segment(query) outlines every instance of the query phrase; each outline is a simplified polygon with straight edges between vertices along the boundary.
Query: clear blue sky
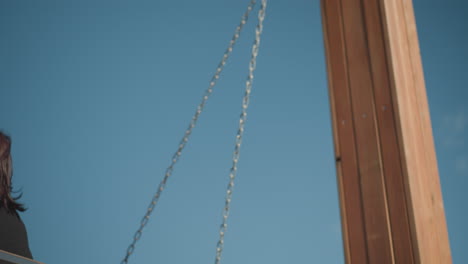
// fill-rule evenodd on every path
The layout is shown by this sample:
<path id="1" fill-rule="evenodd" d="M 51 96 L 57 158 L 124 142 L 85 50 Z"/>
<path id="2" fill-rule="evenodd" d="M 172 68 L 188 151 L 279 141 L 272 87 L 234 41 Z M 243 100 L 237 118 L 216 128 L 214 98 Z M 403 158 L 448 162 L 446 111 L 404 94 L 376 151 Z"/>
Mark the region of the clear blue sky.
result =
<path id="1" fill-rule="evenodd" d="M 246 6 L 249 1 L 207 0 L 152 1 L 148 0 L 15 1 L 2 0 L 0 4 L 0 128 L 13 136 L 14 186 L 24 192 L 22 200 L 30 209 L 22 215 L 28 229 L 31 249 L 35 258 L 49 264 L 119 263 L 187 125 Z M 224 264 L 245 263 L 343 263 L 341 236 L 320 12 L 318 0 L 288 0 L 269 3 L 247 124 L 224 253 Z M 130 263 L 212 263 L 235 135 L 255 22 L 251 20 L 240 40 L 203 115 L 133 256 Z M 454 263 L 468 263 L 467 195 L 468 183 L 468 111 L 467 103 L 467 21 L 468 5 L 466 1 L 414 0 L 433 124 Z"/>

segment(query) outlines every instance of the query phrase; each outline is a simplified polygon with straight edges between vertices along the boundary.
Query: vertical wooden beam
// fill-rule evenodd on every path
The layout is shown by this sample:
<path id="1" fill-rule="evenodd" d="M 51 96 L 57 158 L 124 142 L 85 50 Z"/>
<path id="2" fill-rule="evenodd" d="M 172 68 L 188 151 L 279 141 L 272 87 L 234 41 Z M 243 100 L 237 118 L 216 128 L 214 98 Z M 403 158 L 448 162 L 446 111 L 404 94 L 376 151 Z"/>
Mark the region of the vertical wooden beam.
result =
<path id="1" fill-rule="evenodd" d="M 451 264 L 451 258 L 436 159 L 424 82 L 413 8 L 411 0 L 322 0 L 322 12 L 335 145 L 346 263 L 357 264 L 374 263 L 378 264 L 393 263 Z"/>

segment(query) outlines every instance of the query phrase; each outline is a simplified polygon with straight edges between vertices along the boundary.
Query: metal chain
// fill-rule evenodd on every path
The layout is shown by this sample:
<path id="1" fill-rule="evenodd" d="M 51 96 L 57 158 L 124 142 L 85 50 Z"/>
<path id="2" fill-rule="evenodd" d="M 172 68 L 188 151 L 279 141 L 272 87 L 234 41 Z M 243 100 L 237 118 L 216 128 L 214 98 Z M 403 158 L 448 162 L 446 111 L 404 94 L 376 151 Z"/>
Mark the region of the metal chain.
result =
<path id="1" fill-rule="evenodd" d="M 248 19 L 250 13 L 256 4 L 256 0 L 251 0 L 246 11 L 243 15 L 240 24 L 236 27 L 235 32 L 217 68 L 215 73 L 210 82 L 208 88 L 205 92 L 201 102 L 198 106 L 196 111 L 182 139 L 179 144 L 177 151 L 173 155 L 170 166 L 166 170 L 163 180 L 159 184 L 158 188 L 149 205 L 144 216 L 141 221 L 138 229 L 134 235 L 131 243 L 127 249 L 125 257 L 121 262 L 121 264 L 127 264 L 129 258 L 135 250 L 135 245 L 141 237 L 143 229 L 149 221 L 150 216 L 156 205 L 162 192 L 165 188 L 168 179 L 172 173 L 175 165 L 179 159 L 185 146 L 187 143 L 192 132 L 205 105 L 213 91 L 213 89 L 216 84 L 225 65 L 242 30 Z"/>
<path id="2" fill-rule="evenodd" d="M 229 215 L 233 189 L 234 185 L 234 181 L 237 173 L 237 166 L 240 155 L 240 149 L 242 141 L 247 114 L 254 75 L 253 76 L 256 66 L 256 61 L 259 49 L 260 41 L 263 28 L 263 23 L 265 16 L 267 0 L 263 0 L 258 15 L 258 24 L 255 31 L 255 39 L 252 48 L 252 53 L 249 65 L 249 73 L 247 77 L 245 92 L 242 103 L 242 110 L 239 122 L 239 126 L 236 137 L 235 148 L 234 148 L 232 165 L 229 176 L 229 182 L 227 188 L 225 200 L 225 205 L 223 209 L 222 220 L 219 231 L 219 239 L 217 244 L 215 264 L 219 264 L 221 260 L 221 257 L 224 245 L 224 238 L 227 228 L 227 222 Z"/>

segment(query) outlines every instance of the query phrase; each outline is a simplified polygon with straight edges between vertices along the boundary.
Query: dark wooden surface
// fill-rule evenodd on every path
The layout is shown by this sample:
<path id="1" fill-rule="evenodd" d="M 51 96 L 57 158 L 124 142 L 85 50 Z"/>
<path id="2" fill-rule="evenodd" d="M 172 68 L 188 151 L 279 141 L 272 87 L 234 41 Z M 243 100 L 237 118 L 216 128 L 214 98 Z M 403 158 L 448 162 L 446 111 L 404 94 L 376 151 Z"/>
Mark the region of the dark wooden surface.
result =
<path id="1" fill-rule="evenodd" d="M 391 263 L 439 263 L 450 264 L 451 259 L 431 128 L 413 10 L 411 0 L 322 0 L 322 17 L 326 51 L 330 97 L 333 125 L 345 253 L 347 263 L 357 264 L 372 263 L 380 264 Z"/>

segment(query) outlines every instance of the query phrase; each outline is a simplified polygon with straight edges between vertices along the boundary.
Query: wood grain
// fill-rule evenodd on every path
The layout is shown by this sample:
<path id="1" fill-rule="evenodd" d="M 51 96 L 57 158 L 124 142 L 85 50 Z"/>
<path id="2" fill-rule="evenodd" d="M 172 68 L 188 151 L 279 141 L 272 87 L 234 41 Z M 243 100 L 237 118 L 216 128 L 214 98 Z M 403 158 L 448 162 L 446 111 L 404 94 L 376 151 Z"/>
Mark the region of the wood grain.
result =
<path id="1" fill-rule="evenodd" d="M 337 21 L 330 21 L 330 17 L 341 11 L 341 7 L 339 1 L 330 1 L 322 5 L 323 21 L 326 51 L 328 60 L 327 65 L 329 74 L 330 92 L 330 98 L 333 121 L 334 141 L 339 143 L 335 144 L 336 163 L 338 175 L 338 181 L 340 196 L 340 204 L 342 221 L 343 237 L 346 259 L 351 260 L 356 263 L 367 263 L 367 244 L 364 223 L 364 217 L 361 194 L 361 189 L 356 156 L 356 149 L 353 120 L 351 111 L 351 103 L 349 91 L 348 76 L 347 68 L 342 62 L 346 61 L 345 53 L 340 51 L 343 51 L 344 40 L 342 22 L 341 17 L 337 17 Z M 353 241 L 353 243 L 347 243 L 347 241 Z"/>
<path id="2" fill-rule="evenodd" d="M 450 264 L 451 259 L 431 127 L 412 5 L 411 0 L 322 0 L 322 20 L 323 24 L 336 157 L 343 233 L 346 262 L 355 264 L 370 263 L 439 263 Z"/>
<path id="3" fill-rule="evenodd" d="M 406 190 L 409 195 L 408 206 L 410 213 L 411 230 L 414 238 L 413 245 L 416 249 L 418 263 L 452 263 L 444 210 L 431 124 L 423 73 L 412 1 L 402 0 L 395 1 L 383 1 L 382 9 L 387 49 L 387 55 L 389 59 L 390 75 L 395 112 L 397 120 L 401 157 L 404 170 Z"/>

